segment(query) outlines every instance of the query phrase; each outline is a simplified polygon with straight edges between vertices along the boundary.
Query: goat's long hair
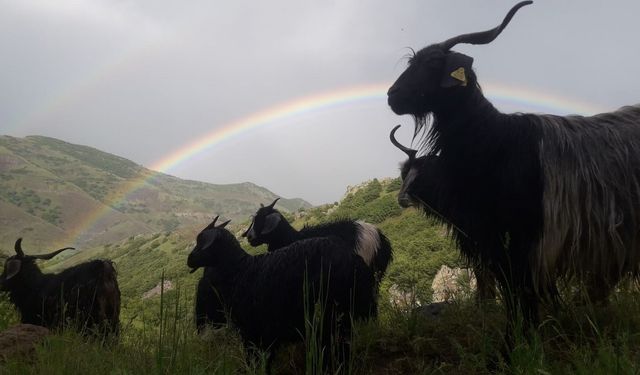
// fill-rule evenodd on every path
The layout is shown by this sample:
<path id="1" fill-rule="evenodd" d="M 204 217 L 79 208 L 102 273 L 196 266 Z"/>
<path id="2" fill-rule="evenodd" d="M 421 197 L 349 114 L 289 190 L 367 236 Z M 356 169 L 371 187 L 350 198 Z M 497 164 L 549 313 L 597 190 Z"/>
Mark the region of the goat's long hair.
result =
<path id="1" fill-rule="evenodd" d="M 573 116 L 539 116 L 542 139 L 540 143 L 540 161 L 544 178 L 544 224 L 542 236 L 534 258 L 538 269 L 536 274 L 553 278 L 557 275 L 576 276 L 589 279 L 594 277 L 611 287 L 623 276 L 628 273 L 637 274 L 640 266 L 640 251 L 638 240 L 640 227 L 640 105 L 623 107 L 617 111 L 589 117 Z"/>
<path id="2" fill-rule="evenodd" d="M 638 239 L 640 229 L 640 105 L 624 107 L 617 111 L 588 117 L 500 113 L 486 100 L 478 87 L 454 116 L 434 116 L 430 127 L 422 139 L 423 151 L 430 155 L 438 155 L 444 166 L 447 189 L 439 189 L 444 207 L 438 207 L 461 228 L 457 236 L 460 241 L 472 241 L 472 249 L 466 255 L 477 263 L 501 257 L 495 252 L 509 252 L 510 264 L 529 265 L 533 286 L 540 295 L 551 293 L 558 278 L 577 278 L 609 289 L 627 274 L 637 275 L 640 267 L 640 253 Z M 470 239 L 460 235 L 460 231 L 468 231 Z M 419 129 L 425 124 L 419 121 L 415 126 Z"/>

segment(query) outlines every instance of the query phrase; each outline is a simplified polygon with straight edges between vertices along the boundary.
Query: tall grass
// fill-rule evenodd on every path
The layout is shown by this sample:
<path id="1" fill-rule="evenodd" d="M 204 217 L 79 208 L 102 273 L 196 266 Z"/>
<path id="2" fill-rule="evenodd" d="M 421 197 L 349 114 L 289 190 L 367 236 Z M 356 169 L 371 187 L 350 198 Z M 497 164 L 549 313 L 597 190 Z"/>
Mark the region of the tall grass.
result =
<path id="1" fill-rule="evenodd" d="M 417 309 L 401 310 L 382 300 L 378 321 L 354 322 L 350 362 L 342 370 L 325 365 L 335 354 L 325 352 L 322 347 L 322 299 L 307 305 L 307 322 L 304 343 L 279 350 L 273 366 L 273 374 L 292 374 L 301 373 L 314 374 L 342 372 L 352 374 L 481 374 L 485 373 L 568 374 L 640 374 L 640 300 L 635 289 L 617 291 L 606 306 L 568 304 L 558 313 L 547 315 L 541 326 L 527 337 L 515 334 L 514 347 L 508 363 L 501 357 L 506 323 L 503 308 L 499 303 L 486 303 L 480 308 L 472 301 L 462 301 L 450 304 L 437 317 L 427 317 Z M 255 361 L 248 360 L 241 341 L 233 329 L 215 329 L 200 337 L 196 333 L 191 299 L 184 297 L 193 291 L 178 289 L 171 291 L 162 290 L 159 299 L 142 310 L 125 314 L 136 318 L 123 322 L 119 343 L 109 345 L 83 337 L 71 330 L 64 330 L 51 335 L 38 347 L 33 358 L 12 358 L 0 363 L 0 374 L 265 374 L 265 356 Z M 0 300 L 0 329 L 17 323 L 17 316 L 6 300 Z"/>
<path id="2" fill-rule="evenodd" d="M 350 349 L 349 343 L 353 337 L 342 337 L 340 325 L 353 325 L 352 316 L 345 316 L 339 315 L 331 309 L 327 309 L 328 304 L 332 303 L 329 299 L 329 289 L 331 274 L 331 270 L 328 270 L 326 280 L 321 276 L 317 286 L 311 285 L 305 271 L 303 286 L 304 314 L 304 329 L 303 338 L 305 350 L 305 375 L 318 375 L 327 372 L 339 374 L 351 374 L 351 353 L 347 353 Z M 320 274 L 324 275 L 321 268 Z"/>

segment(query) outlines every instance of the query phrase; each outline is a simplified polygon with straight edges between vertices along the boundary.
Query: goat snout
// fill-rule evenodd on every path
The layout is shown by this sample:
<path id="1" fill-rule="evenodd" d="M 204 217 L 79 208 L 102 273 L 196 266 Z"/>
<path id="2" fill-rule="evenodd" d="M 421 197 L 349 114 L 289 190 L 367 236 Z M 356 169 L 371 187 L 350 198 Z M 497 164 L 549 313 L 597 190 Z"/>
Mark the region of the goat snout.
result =
<path id="1" fill-rule="evenodd" d="M 188 255 L 187 260 L 187 266 L 190 268 L 195 268 L 199 267 L 197 266 L 194 258 L 193 253 L 192 253 Z"/>
<path id="2" fill-rule="evenodd" d="M 412 206 L 412 202 L 410 198 L 408 196 L 404 195 L 400 195 L 399 197 L 398 195 L 398 203 L 401 207 L 406 208 Z"/>
<path id="3" fill-rule="evenodd" d="M 392 96 L 397 93 L 398 89 L 399 88 L 395 85 L 392 85 L 388 90 L 387 94 L 388 96 Z"/>
<path id="4" fill-rule="evenodd" d="M 400 115 L 411 114 L 419 104 L 416 101 L 414 96 L 409 96 L 404 92 L 400 90 L 392 90 L 390 89 L 388 94 L 387 103 L 391 109 L 395 114 Z"/>

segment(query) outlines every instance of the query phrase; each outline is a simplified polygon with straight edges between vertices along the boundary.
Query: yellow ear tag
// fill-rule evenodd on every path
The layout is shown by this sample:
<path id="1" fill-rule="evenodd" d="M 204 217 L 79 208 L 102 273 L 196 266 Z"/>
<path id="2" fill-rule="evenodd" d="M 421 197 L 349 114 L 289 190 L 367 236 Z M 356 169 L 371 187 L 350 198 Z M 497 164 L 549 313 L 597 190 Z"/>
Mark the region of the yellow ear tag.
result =
<path id="1" fill-rule="evenodd" d="M 467 84 L 465 70 L 462 66 L 451 73 L 450 76 L 460 81 L 462 86 L 466 86 Z"/>

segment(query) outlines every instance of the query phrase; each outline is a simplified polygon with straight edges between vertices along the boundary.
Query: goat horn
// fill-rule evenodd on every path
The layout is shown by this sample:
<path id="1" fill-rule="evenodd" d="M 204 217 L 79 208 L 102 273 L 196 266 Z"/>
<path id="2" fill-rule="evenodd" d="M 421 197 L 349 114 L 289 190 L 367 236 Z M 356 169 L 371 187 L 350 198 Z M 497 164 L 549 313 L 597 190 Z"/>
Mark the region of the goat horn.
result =
<path id="1" fill-rule="evenodd" d="M 22 238 L 18 238 L 15 243 L 14 247 L 16 254 L 20 257 L 24 257 L 24 253 L 21 247 Z"/>
<path id="2" fill-rule="evenodd" d="M 246 237 L 247 237 L 250 230 L 252 226 L 252 223 L 241 235 L 241 237 L 245 238 Z"/>
<path id="3" fill-rule="evenodd" d="M 215 224 L 219 217 L 219 215 L 215 217 L 211 223 L 207 225 L 207 227 L 203 230 L 207 230 L 215 227 Z"/>
<path id="4" fill-rule="evenodd" d="M 73 247 L 65 247 L 47 254 L 34 255 L 30 256 L 31 258 L 44 260 L 48 260 L 52 258 L 63 251 L 68 250 L 75 250 L 75 248 Z"/>
<path id="5" fill-rule="evenodd" d="M 279 197 L 277 198 L 267 207 L 272 208 L 273 208 L 278 200 L 281 198 Z"/>
<path id="6" fill-rule="evenodd" d="M 227 221 L 219 225 L 217 228 L 223 228 L 232 220 L 227 220 Z"/>
<path id="7" fill-rule="evenodd" d="M 476 45 L 481 44 L 487 44 L 493 41 L 503 30 L 508 24 L 517 11 L 523 6 L 532 4 L 534 1 L 522 1 L 511 8 L 500 25 L 492 29 L 480 32 L 464 34 L 451 38 L 439 44 L 445 51 L 447 51 L 457 44 L 461 43 L 474 44 Z"/>
<path id="8" fill-rule="evenodd" d="M 417 155 L 417 150 L 411 149 L 400 144 L 395 138 L 395 132 L 402 126 L 400 125 L 396 125 L 392 130 L 390 134 L 390 139 L 393 145 L 400 149 L 400 150 L 404 152 L 409 156 L 410 160 L 414 160 L 416 153 Z"/>

